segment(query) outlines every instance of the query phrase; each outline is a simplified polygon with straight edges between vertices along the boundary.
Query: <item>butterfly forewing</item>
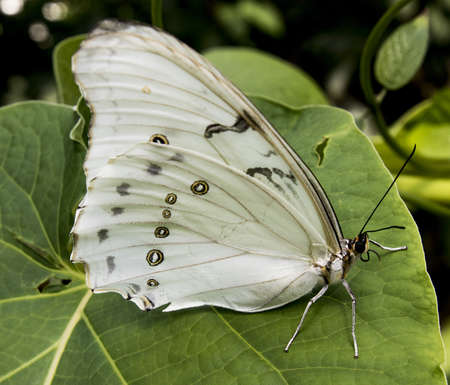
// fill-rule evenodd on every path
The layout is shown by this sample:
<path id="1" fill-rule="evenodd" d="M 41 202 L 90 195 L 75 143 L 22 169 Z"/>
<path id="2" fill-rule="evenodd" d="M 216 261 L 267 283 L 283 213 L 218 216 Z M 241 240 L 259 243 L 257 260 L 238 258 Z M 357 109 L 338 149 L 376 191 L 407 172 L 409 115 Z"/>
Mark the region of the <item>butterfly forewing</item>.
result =
<path id="1" fill-rule="evenodd" d="M 239 91 L 198 54 L 171 36 L 151 28 L 108 21 L 102 24 L 83 44 L 73 61 L 75 76 L 93 112 L 90 146 L 85 165 L 89 189 L 74 225 L 75 245 L 72 259 L 88 264 L 88 284 L 97 291 L 117 291 L 133 300 L 142 308 L 154 308 L 171 302 L 168 310 L 210 304 L 246 311 L 258 311 L 281 305 L 305 294 L 321 279 L 313 267 L 313 262 L 339 250 L 340 230 L 330 204 L 315 178 L 264 118 Z"/>

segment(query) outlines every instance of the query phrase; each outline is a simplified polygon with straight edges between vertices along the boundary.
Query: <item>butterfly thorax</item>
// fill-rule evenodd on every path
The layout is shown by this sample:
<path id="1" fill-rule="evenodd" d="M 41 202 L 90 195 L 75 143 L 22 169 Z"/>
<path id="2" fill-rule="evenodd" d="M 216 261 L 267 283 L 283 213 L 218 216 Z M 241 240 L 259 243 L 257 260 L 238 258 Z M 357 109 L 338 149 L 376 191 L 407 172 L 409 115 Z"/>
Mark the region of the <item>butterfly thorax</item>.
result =
<path id="1" fill-rule="evenodd" d="M 317 263 L 316 266 L 320 269 L 320 273 L 326 283 L 330 284 L 338 282 L 345 278 L 355 261 L 365 252 L 367 252 L 368 246 L 368 238 L 366 233 L 362 233 L 352 239 L 341 239 L 341 250 L 336 253 L 330 253 L 327 259 L 321 263 Z"/>
<path id="2" fill-rule="evenodd" d="M 344 278 L 344 257 L 341 252 L 335 253 L 331 252 L 328 257 L 321 260 L 316 261 L 313 266 L 318 274 L 322 277 L 326 284 L 330 284 L 338 282 Z"/>

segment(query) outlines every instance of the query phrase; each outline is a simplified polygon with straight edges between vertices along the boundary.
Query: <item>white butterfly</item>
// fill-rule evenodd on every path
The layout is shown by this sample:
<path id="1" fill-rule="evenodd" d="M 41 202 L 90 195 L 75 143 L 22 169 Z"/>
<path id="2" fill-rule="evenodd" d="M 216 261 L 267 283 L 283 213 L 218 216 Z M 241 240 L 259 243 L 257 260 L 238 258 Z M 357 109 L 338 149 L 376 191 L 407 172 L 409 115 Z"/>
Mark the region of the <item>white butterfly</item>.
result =
<path id="1" fill-rule="evenodd" d="M 96 292 L 117 292 L 136 303 L 143 311 L 169 304 L 164 312 L 205 305 L 214 305 L 244 312 L 258 312 L 282 306 L 308 293 L 318 284 L 323 288 L 309 301 L 296 332 L 287 346 L 286 351 L 295 337 L 311 304 L 321 297 L 332 283 L 341 282 L 352 299 L 352 333 L 356 358 L 358 354 L 355 333 L 355 298 L 345 278 L 355 259 L 368 250 L 368 233 L 361 233 L 353 239 L 345 239 L 333 209 L 322 188 L 310 170 L 247 98 L 200 55 L 170 35 L 146 26 L 105 21 L 85 40 L 73 59 L 73 71 L 79 86 L 92 111 L 89 151 L 85 163 L 88 191 L 79 208 L 73 230 L 74 242 L 72 261 L 85 263 L 87 285 Z"/>

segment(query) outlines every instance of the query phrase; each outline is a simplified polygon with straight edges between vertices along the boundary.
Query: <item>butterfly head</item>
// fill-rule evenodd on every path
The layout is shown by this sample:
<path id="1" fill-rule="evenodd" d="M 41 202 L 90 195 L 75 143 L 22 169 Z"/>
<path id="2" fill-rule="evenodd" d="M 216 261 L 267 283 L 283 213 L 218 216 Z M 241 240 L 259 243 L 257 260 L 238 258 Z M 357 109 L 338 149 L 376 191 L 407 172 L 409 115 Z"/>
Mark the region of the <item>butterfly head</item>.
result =
<path id="1" fill-rule="evenodd" d="M 368 251 L 369 245 L 369 240 L 367 232 L 365 232 L 358 234 L 351 242 L 350 240 L 349 247 L 353 255 L 361 258 L 362 254 L 366 253 Z"/>
<path id="2" fill-rule="evenodd" d="M 374 241 L 369 240 L 368 232 L 364 232 L 357 235 L 350 243 L 351 250 L 354 256 L 359 259 L 363 262 L 369 262 L 371 253 L 375 254 L 380 261 L 381 259 L 380 254 L 374 250 L 369 248 L 369 241 L 372 242 Z M 393 226 L 396 228 L 403 228 L 400 226 Z M 393 227 L 388 227 L 391 228 Z"/>
<path id="3" fill-rule="evenodd" d="M 363 258 L 363 254 L 368 253 L 369 249 L 369 238 L 367 232 L 359 233 L 354 239 L 344 239 L 342 244 L 343 248 L 343 253 L 341 254 L 342 266 L 342 278 L 345 278 L 351 267 L 358 258 L 366 262 L 368 259 Z"/>

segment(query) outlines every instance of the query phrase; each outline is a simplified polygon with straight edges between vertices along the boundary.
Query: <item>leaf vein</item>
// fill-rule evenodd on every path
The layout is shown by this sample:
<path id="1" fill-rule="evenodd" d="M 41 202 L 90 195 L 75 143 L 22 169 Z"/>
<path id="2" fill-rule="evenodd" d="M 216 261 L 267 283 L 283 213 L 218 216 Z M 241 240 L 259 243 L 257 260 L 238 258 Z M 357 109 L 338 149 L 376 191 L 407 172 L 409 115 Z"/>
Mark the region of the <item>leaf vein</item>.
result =
<path id="1" fill-rule="evenodd" d="M 2 170 L 8 179 L 12 181 L 12 182 L 19 190 L 23 192 L 25 196 L 30 203 L 31 208 L 35 215 L 36 219 L 38 222 L 44 236 L 50 249 L 54 256 L 58 255 L 57 254 L 51 242 L 48 234 L 41 217 L 39 211 L 38 211 L 30 194 L 14 179 L 7 172 L 2 166 L 0 169 Z"/>
<path id="2" fill-rule="evenodd" d="M 84 313 L 82 317 L 87 327 L 91 333 L 94 339 L 97 343 L 99 347 L 104 354 L 106 358 L 112 369 L 117 376 L 121 383 L 125 385 L 128 385 L 128 383 L 124 378 L 118 368 L 115 362 L 111 356 L 103 343 L 96 332 L 93 326 L 90 322 L 88 318 Z"/>
<path id="3" fill-rule="evenodd" d="M 211 306 L 211 309 L 215 312 L 218 317 L 236 336 L 243 342 L 247 345 L 250 350 L 251 350 L 263 361 L 274 371 L 278 374 L 283 382 L 284 383 L 288 385 L 288 382 L 281 371 L 269 360 L 237 332 L 237 330 L 233 328 L 231 324 L 219 313 L 215 307 Z"/>
<path id="4" fill-rule="evenodd" d="M 0 378 L 0 383 L 2 383 L 9 379 L 22 370 L 26 369 L 29 365 L 30 366 L 45 356 L 50 352 L 56 348 L 57 344 L 55 343 L 54 343 L 44 350 L 29 360 L 25 362 L 1 377 Z"/>
<path id="5" fill-rule="evenodd" d="M 92 291 L 88 291 L 82 298 L 79 304 L 75 310 L 64 331 L 61 336 L 57 342 L 57 349 L 55 355 L 49 368 L 43 385 L 52 385 L 60 361 L 70 338 L 83 313 L 84 309 L 92 295 Z"/>
<path id="6" fill-rule="evenodd" d="M 0 300 L 0 305 L 2 304 L 14 302 L 18 302 L 28 300 L 44 299 L 49 298 L 56 297 L 68 294 L 77 291 L 81 290 L 85 290 L 87 288 L 83 285 L 79 285 L 72 288 L 67 289 L 59 292 L 53 293 L 43 294 L 39 294 L 39 293 L 27 295 L 16 297 L 10 297 Z"/>

